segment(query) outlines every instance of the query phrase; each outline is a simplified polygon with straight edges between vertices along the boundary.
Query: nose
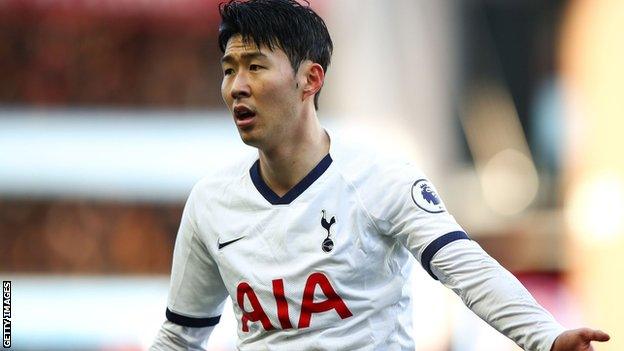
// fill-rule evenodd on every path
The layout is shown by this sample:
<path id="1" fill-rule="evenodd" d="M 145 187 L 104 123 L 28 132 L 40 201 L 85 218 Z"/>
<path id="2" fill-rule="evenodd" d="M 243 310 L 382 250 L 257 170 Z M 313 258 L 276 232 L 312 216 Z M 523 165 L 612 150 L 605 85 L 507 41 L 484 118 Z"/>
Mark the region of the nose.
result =
<path id="1" fill-rule="evenodd" d="M 230 94 L 233 99 L 238 99 L 251 96 L 251 91 L 247 75 L 243 73 L 237 74 L 232 83 Z"/>

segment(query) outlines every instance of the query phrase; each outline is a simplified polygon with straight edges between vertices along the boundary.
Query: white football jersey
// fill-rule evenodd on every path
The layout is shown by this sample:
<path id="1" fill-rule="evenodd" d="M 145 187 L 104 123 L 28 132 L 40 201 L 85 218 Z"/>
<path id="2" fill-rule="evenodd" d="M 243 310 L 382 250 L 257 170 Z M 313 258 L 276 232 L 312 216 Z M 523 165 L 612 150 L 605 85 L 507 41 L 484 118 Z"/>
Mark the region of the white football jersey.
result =
<path id="1" fill-rule="evenodd" d="M 205 178 L 194 187 L 186 204 L 175 248 L 167 315 L 169 321 L 186 327 L 206 327 L 217 323 L 227 297 L 231 297 L 238 322 L 238 348 L 245 350 L 414 350 L 411 333 L 410 274 L 415 257 L 434 278 L 430 265 L 435 253 L 449 243 L 468 238 L 452 216 L 447 212 L 434 187 L 420 171 L 410 164 L 373 155 L 339 145 L 332 141 L 330 152 L 303 180 L 282 197 L 277 196 L 262 180 L 256 156 Z"/>

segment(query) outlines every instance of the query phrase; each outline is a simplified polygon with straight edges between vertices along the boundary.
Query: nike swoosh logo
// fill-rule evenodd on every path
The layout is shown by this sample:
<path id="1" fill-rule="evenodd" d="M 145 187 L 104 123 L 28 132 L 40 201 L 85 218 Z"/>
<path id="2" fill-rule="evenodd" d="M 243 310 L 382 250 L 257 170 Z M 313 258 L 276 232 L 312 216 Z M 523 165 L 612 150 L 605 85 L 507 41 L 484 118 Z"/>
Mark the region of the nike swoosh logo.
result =
<path id="1" fill-rule="evenodd" d="M 245 237 L 240 237 L 223 243 L 219 242 L 218 243 L 218 249 L 220 250 L 225 247 L 231 244 L 244 238 Z"/>

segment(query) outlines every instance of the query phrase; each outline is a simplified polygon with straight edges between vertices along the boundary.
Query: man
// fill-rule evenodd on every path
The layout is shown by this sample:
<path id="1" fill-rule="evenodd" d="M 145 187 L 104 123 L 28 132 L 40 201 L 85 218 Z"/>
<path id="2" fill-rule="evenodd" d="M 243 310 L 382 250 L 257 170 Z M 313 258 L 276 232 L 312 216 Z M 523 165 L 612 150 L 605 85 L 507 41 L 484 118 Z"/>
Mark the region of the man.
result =
<path id="1" fill-rule="evenodd" d="M 517 280 L 473 242 L 446 211 L 431 182 L 413 165 L 353 150 L 333 138 L 320 126 L 315 112 L 332 50 L 332 42 L 322 19 L 308 7 L 291 0 L 232 1 L 220 7 L 222 22 L 219 33 L 223 72 L 222 94 L 244 143 L 258 148 L 258 154 L 203 179 L 193 189 L 186 204 L 176 243 L 166 318 L 151 350 L 199 350 L 219 320 L 226 297 L 231 297 L 238 322 L 238 348 L 244 350 L 414 350 L 411 334 L 410 287 L 408 281 L 414 256 L 431 276 L 456 292 L 468 307 L 502 333 L 527 350 L 591 350 L 591 340 L 607 341 L 609 335 L 590 329 L 565 331 L 530 295 Z"/>

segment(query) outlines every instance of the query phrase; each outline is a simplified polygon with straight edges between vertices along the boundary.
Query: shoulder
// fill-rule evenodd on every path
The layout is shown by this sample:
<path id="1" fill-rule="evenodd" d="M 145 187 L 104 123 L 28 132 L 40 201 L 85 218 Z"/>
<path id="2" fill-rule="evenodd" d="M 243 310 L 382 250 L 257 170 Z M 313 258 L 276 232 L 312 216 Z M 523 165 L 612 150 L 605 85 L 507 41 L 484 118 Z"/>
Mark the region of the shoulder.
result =
<path id="1" fill-rule="evenodd" d="M 189 201 L 205 201 L 217 195 L 226 189 L 237 188 L 237 186 L 248 174 L 251 167 L 257 158 L 257 152 L 251 152 L 234 160 L 229 161 L 225 164 L 215 168 L 201 178 L 193 187 L 189 196 Z"/>
<path id="2" fill-rule="evenodd" d="M 402 157 L 391 155 L 373 150 L 366 146 L 345 145 L 338 142 L 331 150 L 338 171 L 348 184 L 357 192 L 365 207 L 372 211 L 384 209 L 389 210 L 403 204 L 410 206 L 417 206 L 424 211 L 432 213 L 440 213 L 445 211 L 444 205 L 440 199 L 434 186 L 428 179 L 424 172 L 413 162 Z"/>
<path id="3" fill-rule="evenodd" d="M 364 187 L 367 188 L 372 186 L 375 188 L 391 183 L 393 184 L 407 182 L 413 182 L 421 178 L 425 178 L 424 174 L 420 169 L 413 161 L 397 156 L 381 152 L 373 149 L 365 145 L 347 144 L 337 140 L 334 146 L 332 143 L 331 155 L 336 165 L 336 167 L 344 178 L 358 188 Z"/>

